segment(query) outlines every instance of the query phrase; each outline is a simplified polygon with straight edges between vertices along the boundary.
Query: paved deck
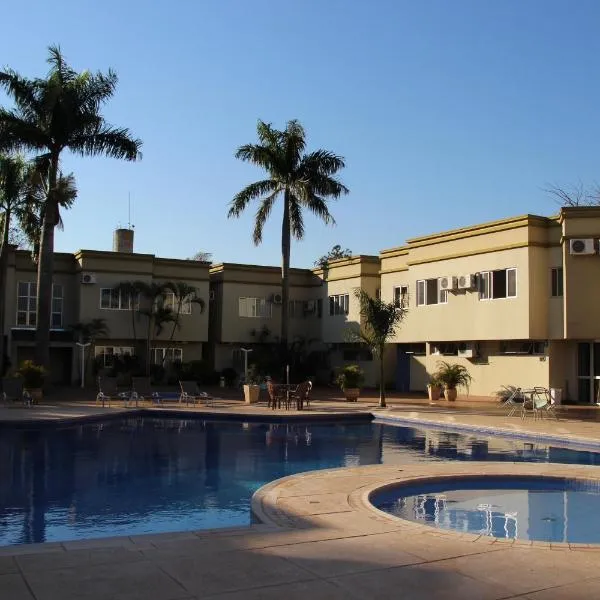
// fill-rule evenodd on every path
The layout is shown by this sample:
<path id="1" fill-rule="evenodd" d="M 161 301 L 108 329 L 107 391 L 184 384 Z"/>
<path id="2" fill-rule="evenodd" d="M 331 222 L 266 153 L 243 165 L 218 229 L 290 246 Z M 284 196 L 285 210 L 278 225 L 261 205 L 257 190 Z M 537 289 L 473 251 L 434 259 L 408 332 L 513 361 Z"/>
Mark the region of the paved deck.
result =
<path id="1" fill-rule="evenodd" d="M 307 599 L 369 598 L 486 599 L 515 598 L 546 600 L 600 597 L 600 552 L 596 546 L 580 548 L 476 540 L 468 536 L 436 531 L 416 531 L 413 525 L 370 512 L 364 503 L 364 493 L 371 487 L 406 475 L 412 469 L 430 469 L 422 464 L 391 467 L 378 466 L 309 473 L 280 481 L 281 486 L 268 484 L 260 501 L 264 525 L 238 529 L 112 538 L 0 548 L 0 598 L 10 600 L 91 600 L 113 598 L 120 600 L 168 600 L 219 597 L 233 599 Z M 509 419 L 495 407 L 430 406 L 423 403 L 392 404 L 388 409 L 378 410 L 374 403 L 347 404 L 333 401 L 314 402 L 309 411 L 271 411 L 264 405 L 246 406 L 235 400 L 223 399 L 213 407 L 162 407 L 162 410 L 199 414 L 297 417 L 358 415 L 369 412 L 384 418 L 399 418 L 417 424 L 428 422 L 445 426 L 471 427 L 533 435 L 558 435 L 570 440 L 600 443 L 600 424 L 571 418 L 557 422 Z M 0 421 L 6 423 L 67 422 L 129 414 L 136 410 L 118 405 L 103 408 L 90 402 L 49 402 L 30 409 L 0 407 Z M 571 473 L 600 473 L 600 468 L 535 464 L 515 466 L 538 473 L 559 468 Z M 474 465 L 440 463 L 430 466 L 440 472 Z M 478 464 L 486 470 L 511 468 L 506 463 Z"/>

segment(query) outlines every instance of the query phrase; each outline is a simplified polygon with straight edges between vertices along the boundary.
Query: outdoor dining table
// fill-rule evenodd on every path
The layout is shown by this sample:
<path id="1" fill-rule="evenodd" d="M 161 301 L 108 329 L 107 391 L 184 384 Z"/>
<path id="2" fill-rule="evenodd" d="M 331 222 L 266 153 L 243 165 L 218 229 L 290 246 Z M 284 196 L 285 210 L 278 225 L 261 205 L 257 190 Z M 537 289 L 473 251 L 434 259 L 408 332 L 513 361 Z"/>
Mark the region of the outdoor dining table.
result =
<path id="1" fill-rule="evenodd" d="M 280 391 L 284 391 L 286 399 L 286 406 L 289 406 L 290 396 L 292 393 L 296 392 L 297 388 L 298 388 L 298 384 L 275 384 L 277 389 Z M 302 399 L 298 398 L 296 405 L 297 410 L 302 410 L 303 406 Z M 275 405 L 272 406 L 275 408 Z"/>

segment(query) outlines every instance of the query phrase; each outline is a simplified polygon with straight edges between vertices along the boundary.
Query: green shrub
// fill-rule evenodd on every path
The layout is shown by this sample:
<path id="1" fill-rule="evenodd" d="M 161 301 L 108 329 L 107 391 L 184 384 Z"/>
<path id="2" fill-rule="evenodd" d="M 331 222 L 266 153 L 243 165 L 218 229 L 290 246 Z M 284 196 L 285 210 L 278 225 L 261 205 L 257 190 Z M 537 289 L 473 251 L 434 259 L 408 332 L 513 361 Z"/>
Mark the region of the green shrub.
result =
<path id="1" fill-rule="evenodd" d="M 336 381 L 341 388 L 344 389 L 360 388 L 364 382 L 364 371 L 357 365 L 349 365 L 344 367 L 337 377 Z"/>
<path id="2" fill-rule="evenodd" d="M 462 386 L 466 388 L 468 393 L 469 386 L 473 379 L 464 365 L 456 364 L 452 364 L 445 361 L 440 361 L 438 364 L 438 369 L 434 375 L 435 378 L 448 389 L 455 389 Z"/>
<path id="3" fill-rule="evenodd" d="M 39 389 L 43 387 L 44 380 L 47 373 L 43 367 L 34 363 L 33 361 L 28 360 L 22 362 L 16 374 L 23 379 L 23 387 L 26 389 Z"/>

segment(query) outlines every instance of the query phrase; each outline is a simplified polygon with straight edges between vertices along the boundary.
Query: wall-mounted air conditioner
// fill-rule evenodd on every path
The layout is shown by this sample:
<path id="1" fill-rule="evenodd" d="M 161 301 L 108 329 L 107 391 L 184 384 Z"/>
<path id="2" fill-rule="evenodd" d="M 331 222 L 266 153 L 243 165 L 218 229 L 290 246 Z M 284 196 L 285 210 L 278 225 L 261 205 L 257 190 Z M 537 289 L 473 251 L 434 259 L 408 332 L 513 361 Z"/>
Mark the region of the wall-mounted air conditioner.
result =
<path id="1" fill-rule="evenodd" d="M 280 293 L 273 293 L 271 297 L 271 302 L 274 304 L 282 304 L 282 294 Z"/>
<path id="2" fill-rule="evenodd" d="M 96 273 L 84 272 L 81 275 L 81 283 L 84 284 L 95 284 L 96 282 Z"/>
<path id="3" fill-rule="evenodd" d="M 457 277 L 453 276 L 444 276 L 439 278 L 439 282 L 440 290 L 452 290 L 456 289 L 457 285 Z"/>
<path id="4" fill-rule="evenodd" d="M 569 240 L 570 254 L 573 255 L 590 255 L 596 253 L 594 239 L 590 238 L 578 238 Z"/>
<path id="5" fill-rule="evenodd" d="M 458 276 L 458 289 L 466 290 L 475 289 L 477 281 L 476 275 L 472 274 L 462 275 Z"/>

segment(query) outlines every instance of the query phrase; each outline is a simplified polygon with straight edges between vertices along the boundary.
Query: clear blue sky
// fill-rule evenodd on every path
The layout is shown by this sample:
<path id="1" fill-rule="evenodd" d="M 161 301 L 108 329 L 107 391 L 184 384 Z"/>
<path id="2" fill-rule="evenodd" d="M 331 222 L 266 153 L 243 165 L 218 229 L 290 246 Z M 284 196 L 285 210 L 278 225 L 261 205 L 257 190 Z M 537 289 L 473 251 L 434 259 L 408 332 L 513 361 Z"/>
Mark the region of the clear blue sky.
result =
<path id="1" fill-rule="evenodd" d="M 593 0 L 456 0 L 390 1 L 306 0 L 176 0 L 103 0 L 99 2 L 33 0 L 4 7 L 0 62 L 30 76 L 45 74 L 46 46 L 57 42 L 76 69 L 115 69 L 121 79 L 117 93 L 105 112 L 109 122 L 129 127 L 144 143 L 142 162 L 130 164 L 106 159 L 65 159 L 65 170 L 73 170 L 81 193 L 75 207 L 64 215 L 65 231 L 57 233 L 57 250 L 111 249 L 113 227 L 127 222 L 127 196 L 131 192 L 137 251 L 182 259 L 201 249 L 212 252 L 214 260 L 271 264 L 280 263 L 280 210 L 273 213 L 260 248 L 250 241 L 254 209 L 238 221 L 226 219 L 227 204 L 238 190 L 261 174 L 233 157 L 236 147 L 254 140 L 258 117 L 283 128 L 286 120 L 296 117 L 306 126 L 310 148 L 324 147 L 344 156 L 348 164 L 342 176 L 352 194 L 331 205 L 338 224 L 332 229 L 308 217 L 305 240 L 292 246 L 292 265 L 307 266 L 337 242 L 357 253 L 377 253 L 380 249 L 400 245 L 409 237 L 524 213 L 553 214 L 558 207 L 543 189 L 550 184 L 592 184 L 600 179 L 600 2 Z"/>

